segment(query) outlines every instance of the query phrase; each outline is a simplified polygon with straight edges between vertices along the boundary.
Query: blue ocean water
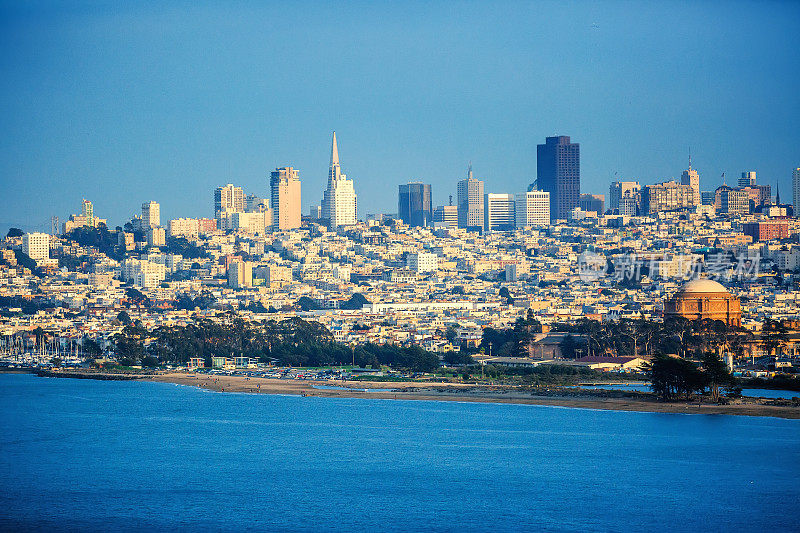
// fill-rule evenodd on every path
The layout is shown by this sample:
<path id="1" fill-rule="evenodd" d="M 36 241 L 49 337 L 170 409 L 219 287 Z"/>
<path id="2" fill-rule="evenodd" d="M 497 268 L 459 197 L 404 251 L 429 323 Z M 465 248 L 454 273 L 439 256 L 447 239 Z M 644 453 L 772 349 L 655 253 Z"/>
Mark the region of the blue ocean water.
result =
<path id="1" fill-rule="evenodd" d="M 587 410 L 518 405 L 309 397 L 218 393 L 170 384 L 41 378 L 30 375 L 0 375 L 0 528 L 7 530 L 210 530 L 329 531 L 798 531 L 800 520 L 800 421 L 753 417 L 660 414 Z"/>

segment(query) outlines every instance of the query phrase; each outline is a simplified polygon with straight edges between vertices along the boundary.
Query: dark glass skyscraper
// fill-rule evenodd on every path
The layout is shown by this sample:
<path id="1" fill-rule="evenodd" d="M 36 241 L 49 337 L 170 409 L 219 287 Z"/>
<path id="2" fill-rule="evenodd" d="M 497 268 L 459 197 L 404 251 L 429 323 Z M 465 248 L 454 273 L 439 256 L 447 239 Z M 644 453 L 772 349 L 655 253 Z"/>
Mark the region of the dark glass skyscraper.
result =
<path id="1" fill-rule="evenodd" d="M 405 223 L 411 226 L 427 226 L 432 224 L 432 208 L 431 185 L 420 183 L 410 183 L 403 185 L 399 185 L 398 214 L 399 218 Z"/>
<path id="2" fill-rule="evenodd" d="M 550 193 L 551 203 L 551 219 L 566 219 L 574 208 L 579 206 L 580 190 L 580 149 L 578 143 L 571 143 L 569 136 L 546 137 L 546 143 L 537 146 L 537 184 L 539 189 Z"/>

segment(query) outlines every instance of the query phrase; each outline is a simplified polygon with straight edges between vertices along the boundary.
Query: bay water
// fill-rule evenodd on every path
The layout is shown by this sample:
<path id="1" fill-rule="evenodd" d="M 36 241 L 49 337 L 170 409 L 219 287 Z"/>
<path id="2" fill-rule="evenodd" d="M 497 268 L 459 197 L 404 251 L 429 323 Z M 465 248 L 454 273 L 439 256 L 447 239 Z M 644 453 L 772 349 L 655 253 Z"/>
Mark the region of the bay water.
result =
<path id="1" fill-rule="evenodd" d="M 641 413 L 502 404 L 329 398 L 221 393 L 170 384 L 42 378 L 26 374 L 0 374 L 0 529 L 12 531 L 38 530 L 421 531 L 799 531 L 800 523 L 800 421 L 760 417 Z"/>

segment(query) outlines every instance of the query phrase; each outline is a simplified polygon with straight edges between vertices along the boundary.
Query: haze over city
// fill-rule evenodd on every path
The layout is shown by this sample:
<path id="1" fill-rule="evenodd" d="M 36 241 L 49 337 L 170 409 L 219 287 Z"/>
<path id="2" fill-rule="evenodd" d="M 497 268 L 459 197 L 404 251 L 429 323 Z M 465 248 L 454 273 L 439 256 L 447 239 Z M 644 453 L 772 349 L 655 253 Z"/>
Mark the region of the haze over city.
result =
<path id="1" fill-rule="evenodd" d="M 0 178 L 6 199 L 0 225 L 47 231 L 52 214 L 64 219 L 87 197 L 113 226 L 125 223 L 147 199 L 161 202 L 163 218 L 211 216 L 212 189 L 233 182 L 251 193 L 269 196 L 268 174 L 277 167 L 295 166 L 303 183 L 303 212 L 320 197 L 327 180 L 331 130 L 338 131 L 342 168 L 356 185 L 359 219 L 369 212 L 396 212 L 397 185 L 416 179 L 432 184 L 433 205 L 446 204 L 470 162 L 488 192 L 521 191 L 536 177 L 536 147 L 546 136 L 568 135 L 581 145 L 581 192 L 607 194 L 609 182 L 617 178 L 653 183 L 681 176 L 690 150 L 704 190 L 715 190 L 724 171 L 731 185 L 742 170 L 757 170 L 760 183 L 778 185 L 784 198 L 791 198 L 791 171 L 798 163 L 800 105 L 795 80 L 800 67 L 797 3 L 649 3 L 632 10 L 626 3 L 443 3 L 263 5 L 245 2 L 224 5 L 183 3 L 143 4 L 47 3 L 5 4 L 0 8 Z"/>

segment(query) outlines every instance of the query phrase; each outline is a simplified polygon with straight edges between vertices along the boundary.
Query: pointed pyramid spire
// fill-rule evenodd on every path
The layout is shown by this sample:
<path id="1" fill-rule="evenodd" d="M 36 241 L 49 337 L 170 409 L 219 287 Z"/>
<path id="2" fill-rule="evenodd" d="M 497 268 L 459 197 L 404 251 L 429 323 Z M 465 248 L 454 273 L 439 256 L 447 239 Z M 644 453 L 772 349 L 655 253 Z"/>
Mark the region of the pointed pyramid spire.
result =
<path id="1" fill-rule="evenodd" d="M 339 165 L 339 159 L 337 141 L 336 137 L 336 133 L 334 130 L 332 138 L 331 161 L 330 166 Z"/>

